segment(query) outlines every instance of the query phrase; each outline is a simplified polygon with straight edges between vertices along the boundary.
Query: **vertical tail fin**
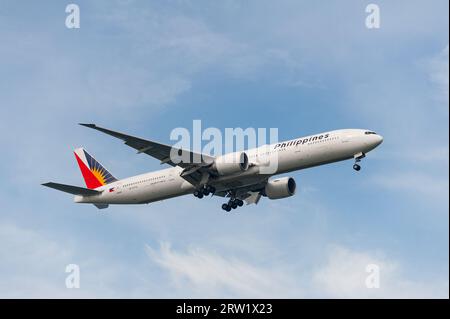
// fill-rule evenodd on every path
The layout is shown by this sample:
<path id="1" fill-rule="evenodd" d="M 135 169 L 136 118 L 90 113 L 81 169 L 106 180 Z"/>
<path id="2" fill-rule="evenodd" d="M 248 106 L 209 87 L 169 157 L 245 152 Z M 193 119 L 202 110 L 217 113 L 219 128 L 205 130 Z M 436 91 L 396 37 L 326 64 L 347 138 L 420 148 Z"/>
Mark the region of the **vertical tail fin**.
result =
<path id="1" fill-rule="evenodd" d="M 97 161 L 85 150 L 83 148 L 79 148 L 74 151 L 76 159 L 86 184 L 87 188 L 92 189 L 117 181 L 117 179 Z"/>

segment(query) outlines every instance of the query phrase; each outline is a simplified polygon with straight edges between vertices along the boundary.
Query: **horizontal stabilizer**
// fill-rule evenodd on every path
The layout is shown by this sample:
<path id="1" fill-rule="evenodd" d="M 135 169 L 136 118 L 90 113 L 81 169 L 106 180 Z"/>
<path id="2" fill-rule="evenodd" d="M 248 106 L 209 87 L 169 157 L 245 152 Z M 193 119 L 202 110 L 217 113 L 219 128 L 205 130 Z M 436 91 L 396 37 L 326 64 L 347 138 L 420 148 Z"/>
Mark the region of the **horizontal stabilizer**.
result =
<path id="1" fill-rule="evenodd" d="M 88 196 L 97 195 L 101 193 L 102 192 L 98 191 L 81 187 L 69 185 L 61 184 L 57 183 L 49 182 L 41 185 L 45 186 L 61 191 L 75 195 Z"/>

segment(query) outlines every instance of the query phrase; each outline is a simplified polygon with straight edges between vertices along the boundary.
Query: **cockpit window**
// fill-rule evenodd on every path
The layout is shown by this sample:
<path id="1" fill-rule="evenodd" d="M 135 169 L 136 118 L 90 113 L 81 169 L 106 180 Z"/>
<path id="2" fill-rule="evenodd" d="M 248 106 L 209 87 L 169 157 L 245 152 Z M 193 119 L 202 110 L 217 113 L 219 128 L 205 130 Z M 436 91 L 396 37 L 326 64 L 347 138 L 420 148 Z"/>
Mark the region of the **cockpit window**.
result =
<path id="1" fill-rule="evenodd" d="M 370 131 L 366 131 L 365 133 L 366 135 L 377 134 L 377 133 Z"/>

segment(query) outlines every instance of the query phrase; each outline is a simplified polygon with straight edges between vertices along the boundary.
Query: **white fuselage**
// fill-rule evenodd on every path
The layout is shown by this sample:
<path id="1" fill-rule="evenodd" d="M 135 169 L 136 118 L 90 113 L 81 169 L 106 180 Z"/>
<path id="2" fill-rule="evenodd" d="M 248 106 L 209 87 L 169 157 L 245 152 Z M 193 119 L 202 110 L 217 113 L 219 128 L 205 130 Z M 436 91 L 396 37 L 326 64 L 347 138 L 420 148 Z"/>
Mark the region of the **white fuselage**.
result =
<path id="1" fill-rule="evenodd" d="M 379 145 L 383 140 L 381 136 L 367 130 L 353 129 L 342 129 L 299 138 L 245 151 L 252 166 L 244 172 L 225 176 L 220 176 L 210 182 L 219 191 L 232 187 L 236 188 L 254 184 L 271 176 L 353 158 L 356 154 L 365 154 Z M 75 202 L 84 203 L 113 204 L 131 204 L 148 203 L 195 192 L 195 187 L 179 175 L 183 169 L 179 167 L 173 167 L 127 178 L 95 189 L 103 192 L 101 194 L 92 196 L 75 196 Z M 258 164 L 263 153 L 270 158 L 276 155 L 277 163 L 276 170 L 270 174 L 261 173 Z"/>

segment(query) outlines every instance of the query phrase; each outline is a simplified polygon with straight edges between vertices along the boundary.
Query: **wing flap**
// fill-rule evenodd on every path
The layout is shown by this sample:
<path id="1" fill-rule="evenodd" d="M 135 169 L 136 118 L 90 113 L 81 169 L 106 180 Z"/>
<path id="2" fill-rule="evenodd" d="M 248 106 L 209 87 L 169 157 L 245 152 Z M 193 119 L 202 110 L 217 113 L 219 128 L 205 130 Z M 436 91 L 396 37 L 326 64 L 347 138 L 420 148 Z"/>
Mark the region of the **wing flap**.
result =
<path id="1" fill-rule="evenodd" d="M 249 196 L 244 199 L 247 204 L 247 205 L 254 204 L 258 204 L 259 201 L 261 197 L 261 193 L 259 192 L 249 192 L 248 194 Z"/>

